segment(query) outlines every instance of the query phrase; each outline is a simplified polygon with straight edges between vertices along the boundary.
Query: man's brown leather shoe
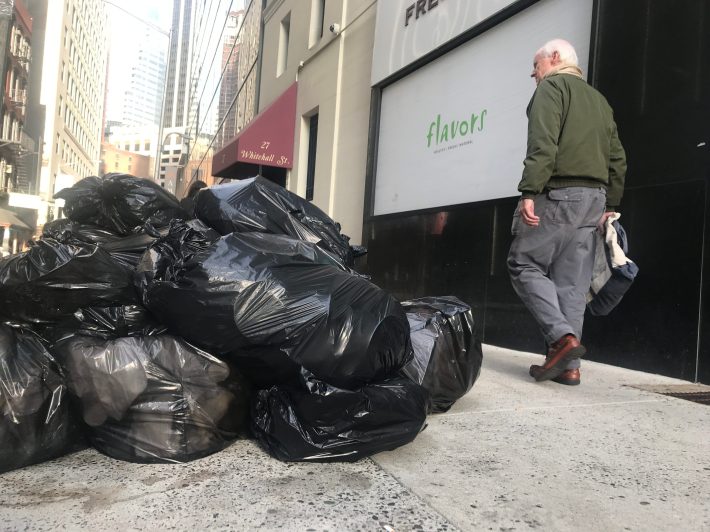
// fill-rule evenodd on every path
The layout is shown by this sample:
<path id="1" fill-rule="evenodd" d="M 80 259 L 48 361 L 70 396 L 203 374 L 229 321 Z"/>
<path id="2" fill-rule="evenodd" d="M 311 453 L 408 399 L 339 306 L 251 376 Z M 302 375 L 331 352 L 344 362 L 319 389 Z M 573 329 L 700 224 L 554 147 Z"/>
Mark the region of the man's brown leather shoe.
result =
<path id="1" fill-rule="evenodd" d="M 564 336 L 550 346 L 544 365 L 540 366 L 531 366 L 530 373 L 538 382 L 553 379 L 559 376 L 565 371 L 565 367 L 569 361 L 582 357 L 587 352 L 584 347 L 574 335 L 570 334 Z M 532 368 L 540 368 L 539 370 Z"/>
<path id="2" fill-rule="evenodd" d="M 549 380 L 562 384 L 569 385 L 579 385 L 581 381 L 580 376 L 580 371 L 577 367 L 576 369 L 566 369 L 559 375 Z M 537 365 L 532 365 L 529 372 L 531 376 L 536 378 L 543 370 L 543 366 Z"/>
<path id="3" fill-rule="evenodd" d="M 579 367 L 574 369 L 568 369 L 564 371 L 558 376 L 552 379 L 553 381 L 561 384 L 573 386 L 575 385 L 579 385 L 581 381 Z"/>

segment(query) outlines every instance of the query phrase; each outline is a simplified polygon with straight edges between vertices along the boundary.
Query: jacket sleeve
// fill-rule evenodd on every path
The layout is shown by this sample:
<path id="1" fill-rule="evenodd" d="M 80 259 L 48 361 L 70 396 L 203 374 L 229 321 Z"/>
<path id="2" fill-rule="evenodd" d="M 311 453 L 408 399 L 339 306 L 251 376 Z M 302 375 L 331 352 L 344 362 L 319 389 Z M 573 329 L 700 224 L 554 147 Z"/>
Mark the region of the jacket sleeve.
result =
<path id="1" fill-rule="evenodd" d="M 558 142 L 561 129 L 563 112 L 563 102 L 562 93 L 555 84 L 548 80 L 543 80 L 538 87 L 533 96 L 528 108 L 528 133 L 527 152 L 524 164 L 523 175 L 517 189 L 522 193 L 523 197 L 531 197 L 541 192 L 551 177 L 555 164 L 558 148 Z"/>
<path id="2" fill-rule="evenodd" d="M 618 136 L 616 123 L 612 123 L 612 132 L 610 140 L 609 179 L 607 190 L 607 211 L 614 211 L 619 206 L 623 194 L 626 170 L 627 168 L 625 151 Z"/>

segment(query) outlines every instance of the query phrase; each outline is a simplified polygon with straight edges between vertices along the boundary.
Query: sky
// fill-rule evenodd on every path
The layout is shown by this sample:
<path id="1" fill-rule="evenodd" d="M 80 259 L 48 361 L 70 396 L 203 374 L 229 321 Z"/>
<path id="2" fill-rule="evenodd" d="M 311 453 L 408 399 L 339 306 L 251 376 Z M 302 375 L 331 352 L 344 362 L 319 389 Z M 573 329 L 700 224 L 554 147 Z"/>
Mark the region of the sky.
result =
<path id="1" fill-rule="evenodd" d="M 132 61 L 136 54 L 137 41 L 136 36 L 142 36 L 147 26 L 144 22 L 162 29 L 165 33 L 169 32 L 172 14 L 172 0 L 111 0 L 111 3 L 121 6 L 107 5 L 111 32 L 107 106 L 106 113 L 107 120 L 120 120 L 122 96 L 127 88 L 131 73 Z M 164 46 L 167 54 L 168 46 L 168 37 L 155 30 L 154 41 L 156 46 Z"/>
<path id="2" fill-rule="evenodd" d="M 111 46 L 108 81 L 107 120 L 116 120 L 120 118 L 121 98 L 131 74 L 132 58 L 136 55 L 134 51 L 137 44 L 137 36 L 143 35 L 145 23 L 158 27 L 166 33 L 170 30 L 172 15 L 173 0 L 103 0 L 107 3 L 111 33 Z M 202 0 L 208 8 L 210 13 L 224 12 L 243 9 L 245 0 Z M 167 53 L 169 41 L 167 36 L 155 30 L 155 46 L 164 46 Z M 216 44 L 219 37 L 218 31 L 222 28 L 223 19 L 221 15 L 216 30 L 211 36 Z M 220 67 L 218 59 L 216 67 Z"/>

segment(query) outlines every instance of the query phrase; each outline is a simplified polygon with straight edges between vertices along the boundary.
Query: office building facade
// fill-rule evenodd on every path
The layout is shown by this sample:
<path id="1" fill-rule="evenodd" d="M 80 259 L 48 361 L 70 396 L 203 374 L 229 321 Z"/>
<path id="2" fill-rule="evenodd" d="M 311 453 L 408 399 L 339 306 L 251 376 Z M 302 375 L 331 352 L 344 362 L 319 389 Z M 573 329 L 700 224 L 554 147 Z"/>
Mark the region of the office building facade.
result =
<path id="1" fill-rule="evenodd" d="M 60 216 L 62 203 L 53 199 L 54 194 L 62 188 L 70 186 L 82 178 L 97 174 L 99 169 L 108 61 L 108 23 L 105 3 L 85 0 L 53 0 L 48 3 L 42 73 L 41 102 L 45 107 L 44 145 L 42 154 L 40 188 L 39 193 L 42 203 L 38 221 L 39 225 Z"/>

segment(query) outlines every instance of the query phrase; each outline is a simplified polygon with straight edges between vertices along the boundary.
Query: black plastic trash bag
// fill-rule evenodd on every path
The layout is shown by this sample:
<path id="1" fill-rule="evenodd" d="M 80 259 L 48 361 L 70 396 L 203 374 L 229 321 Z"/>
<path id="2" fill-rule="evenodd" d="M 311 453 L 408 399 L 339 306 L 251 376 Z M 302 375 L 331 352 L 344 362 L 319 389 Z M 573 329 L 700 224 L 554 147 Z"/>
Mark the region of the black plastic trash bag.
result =
<path id="1" fill-rule="evenodd" d="M 140 305 L 126 305 L 114 307 L 93 307 L 76 310 L 73 315 L 64 319 L 57 323 L 50 324 L 38 329 L 39 334 L 47 341 L 52 344 L 65 340 L 75 335 L 90 336 L 106 339 L 114 339 L 131 336 L 153 336 L 166 333 L 167 327 L 159 323 L 148 310 Z"/>
<path id="2" fill-rule="evenodd" d="M 210 249 L 215 242 L 221 238 L 219 234 L 197 219 L 188 221 L 176 220 L 172 221 L 166 234 L 149 246 L 139 262 L 136 271 L 135 278 L 136 286 L 145 301 L 148 286 L 156 278 L 163 281 L 169 281 L 176 276 L 185 263 L 189 262 L 195 254 Z"/>
<path id="3" fill-rule="evenodd" d="M 379 452 L 393 449 L 411 442 L 424 427 L 428 401 L 427 392 L 420 386 L 406 378 L 394 378 L 365 386 L 356 390 L 343 390 L 308 377 L 305 387 L 278 386 L 258 391 L 252 406 L 252 429 L 261 444 L 276 458 L 286 461 L 355 461 Z"/>
<path id="4" fill-rule="evenodd" d="M 151 244 L 159 237 L 160 233 L 148 224 L 139 228 L 132 234 L 124 236 L 92 224 L 85 224 L 65 219 L 59 219 L 44 225 L 42 238 L 51 238 L 59 242 L 67 244 L 84 242 L 97 244 L 103 249 L 107 251 L 118 261 L 130 268 L 135 268 L 147 248 Z"/>
<path id="5" fill-rule="evenodd" d="M 0 315 L 9 320 L 32 322 L 54 321 L 73 314 L 77 309 L 95 306 L 114 306 L 137 303 L 137 294 L 133 285 L 133 271 L 97 245 L 84 243 L 63 244 L 48 238 L 33 243 L 28 251 L 7 257 L 0 261 Z"/>
<path id="6" fill-rule="evenodd" d="M 185 219 L 187 215 L 180 206 L 177 198 L 155 182 L 125 174 L 110 173 L 102 177 L 92 176 L 83 179 L 70 188 L 66 188 L 55 194 L 54 198 L 66 200 L 64 210 L 68 218 L 77 222 L 94 224 L 122 235 L 128 235 L 137 227 L 147 223 L 156 228 L 167 226 L 172 219 L 177 218 Z"/>
<path id="7" fill-rule="evenodd" d="M 235 232 L 261 232 L 286 235 L 316 244 L 338 256 L 342 264 L 348 267 L 353 267 L 353 252 L 349 244 L 349 237 L 341 234 L 339 225 L 315 205 L 282 187 L 262 177 L 256 177 L 222 185 L 218 185 L 200 190 L 195 198 L 195 216 L 223 235 Z"/>
<path id="8" fill-rule="evenodd" d="M 304 367 L 319 378 L 338 386 L 350 388 L 385 378 L 402 367 L 410 359 L 409 329 L 404 312 L 395 299 L 365 279 L 337 268 L 337 261 L 315 245 L 285 236 L 260 233 L 233 234 L 222 237 L 198 251 L 192 246 L 183 258 L 169 245 L 171 237 L 179 245 L 179 227 L 175 226 L 167 239 L 158 241 L 147 253 L 138 269 L 138 277 L 143 279 L 145 305 L 173 332 L 218 355 L 236 354 L 236 358 L 255 357 L 275 376 Z M 161 263 L 160 249 L 173 261 L 171 266 L 154 266 Z"/>
<path id="9" fill-rule="evenodd" d="M 5 325 L 0 325 L 0 473 L 51 459 L 74 450 L 78 434 L 69 406 L 66 383 L 57 364 L 38 338 L 29 332 L 13 329 Z"/>
<path id="10" fill-rule="evenodd" d="M 100 451 L 115 458 L 135 462 L 186 462 L 221 450 L 233 441 L 244 426 L 248 413 L 248 390 L 245 383 L 227 364 L 175 337 L 162 336 L 121 338 L 113 340 L 77 336 L 57 345 L 57 351 L 67 372 L 70 391 L 79 398 L 91 443 Z"/>
<path id="11" fill-rule="evenodd" d="M 93 224 L 82 223 L 73 221 L 67 218 L 62 218 L 46 223 L 43 227 L 42 234 L 42 238 L 50 238 L 63 243 L 69 241 L 73 241 L 78 240 L 83 242 L 101 244 L 115 240 L 121 237 L 117 233 Z"/>
<path id="12" fill-rule="evenodd" d="M 414 356 L 410 363 L 405 366 L 403 373 L 414 381 L 421 385 L 430 393 L 432 404 L 432 412 L 445 412 L 460 398 L 470 390 L 480 374 L 482 359 L 481 341 L 477 338 L 471 310 L 469 306 L 453 296 L 446 297 L 428 297 L 402 302 L 410 324 L 412 345 Z"/>

